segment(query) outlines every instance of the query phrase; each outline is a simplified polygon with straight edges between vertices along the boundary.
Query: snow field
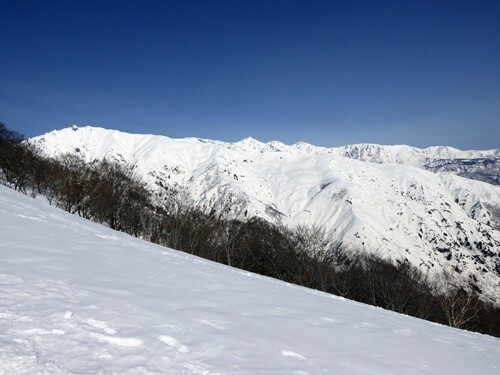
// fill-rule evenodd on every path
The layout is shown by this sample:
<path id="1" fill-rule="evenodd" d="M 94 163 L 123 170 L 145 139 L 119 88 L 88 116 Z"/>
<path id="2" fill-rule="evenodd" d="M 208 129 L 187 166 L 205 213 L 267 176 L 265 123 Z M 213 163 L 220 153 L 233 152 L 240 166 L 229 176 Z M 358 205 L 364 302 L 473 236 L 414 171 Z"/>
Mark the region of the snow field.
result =
<path id="1" fill-rule="evenodd" d="M 100 373 L 141 374 L 373 374 L 444 374 L 497 374 L 500 368 L 500 339 L 445 327 L 230 268 L 145 242 L 66 213 L 1 186 L 0 189 L 0 374 L 96 374 Z"/>

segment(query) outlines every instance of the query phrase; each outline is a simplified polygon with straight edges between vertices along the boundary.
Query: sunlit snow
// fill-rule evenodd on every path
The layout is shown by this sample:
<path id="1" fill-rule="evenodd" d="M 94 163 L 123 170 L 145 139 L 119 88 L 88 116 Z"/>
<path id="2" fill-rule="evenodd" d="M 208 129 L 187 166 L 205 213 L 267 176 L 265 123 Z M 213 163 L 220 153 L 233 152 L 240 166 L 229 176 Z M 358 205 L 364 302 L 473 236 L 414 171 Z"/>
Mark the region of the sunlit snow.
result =
<path id="1" fill-rule="evenodd" d="M 66 213 L 0 186 L 0 373 L 11 374 L 111 374 L 322 374 L 498 374 L 500 370 L 500 339 L 445 327 L 233 269 L 145 242 Z"/>
<path id="2" fill-rule="evenodd" d="M 277 142 L 262 143 L 251 138 L 234 143 L 189 138 L 175 139 L 161 136 L 132 134 L 95 127 L 74 127 L 52 132 L 30 140 L 48 156 L 60 156 L 68 152 L 79 155 L 88 162 L 105 158 L 130 165 L 160 203 L 166 198 L 166 186 L 184 190 L 198 207 L 203 207 L 208 211 L 222 212 L 242 220 L 257 216 L 275 224 L 317 226 L 325 230 L 332 242 L 343 244 L 346 249 L 409 262 L 432 276 L 448 272 L 454 283 L 466 287 L 474 280 L 484 297 L 500 305 L 500 278 L 496 270 L 500 268 L 500 186 L 464 178 L 448 173 L 433 173 L 414 166 L 426 160 L 440 158 L 495 157 L 500 151 L 462 151 L 445 147 L 418 149 L 406 146 L 357 145 L 328 149 L 300 143 L 290 146 Z M 388 163 L 379 164 L 366 161 Z"/>

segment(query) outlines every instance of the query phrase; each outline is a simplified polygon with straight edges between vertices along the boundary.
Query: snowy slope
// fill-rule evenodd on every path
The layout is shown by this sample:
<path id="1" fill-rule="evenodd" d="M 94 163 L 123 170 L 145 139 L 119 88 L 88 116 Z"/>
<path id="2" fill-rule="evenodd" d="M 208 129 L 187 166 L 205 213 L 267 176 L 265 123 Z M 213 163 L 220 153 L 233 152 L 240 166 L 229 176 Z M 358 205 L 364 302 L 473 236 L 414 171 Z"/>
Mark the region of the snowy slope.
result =
<path id="1" fill-rule="evenodd" d="M 235 144 L 191 138 L 179 139 L 150 135 L 135 135 L 99 128 L 88 127 L 82 128 L 73 127 L 49 133 L 31 140 L 52 157 L 66 153 L 79 153 L 86 161 L 105 158 L 133 165 L 137 174 L 160 199 L 167 185 L 186 191 L 196 203 L 209 211 L 213 209 L 241 219 L 256 216 L 272 222 L 290 225 L 316 225 L 325 228 L 333 242 L 339 242 L 356 251 L 372 252 L 390 259 L 406 259 L 430 272 L 439 274 L 444 270 L 451 272 L 456 282 L 465 285 L 473 281 L 488 298 L 500 303 L 500 186 L 463 178 L 450 173 L 432 173 L 416 167 L 384 159 L 387 165 L 352 159 L 367 159 L 368 151 L 344 157 L 346 150 L 321 148 L 301 143 L 289 147 L 278 142 L 262 143 L 249 138 Z M 492 156 L 496 151 L 475 152 L 455 150 L 448 148 L 433 148 L 420 151 L 438 157 Z M 391 146 L 389 154 L 397 155 L 399 159 L 416 160 L 414 149 L 403 146 Z"/>
<path id="2" fill-rule="evenodd" d="M 0 373 L 5 374 L 253 374 L 422 374 L 498 374 L 500 367 L 500 339 L 445 327 L 233 269 L 145 242 L 66 213 L 0 186 Z"/>

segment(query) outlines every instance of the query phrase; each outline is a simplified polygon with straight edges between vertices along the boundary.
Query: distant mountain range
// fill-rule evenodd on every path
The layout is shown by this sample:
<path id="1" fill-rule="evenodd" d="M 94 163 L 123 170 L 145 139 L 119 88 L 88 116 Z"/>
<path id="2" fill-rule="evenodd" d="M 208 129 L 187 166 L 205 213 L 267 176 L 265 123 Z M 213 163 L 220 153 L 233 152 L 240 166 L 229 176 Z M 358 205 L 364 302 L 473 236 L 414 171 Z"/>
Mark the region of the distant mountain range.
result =
<path id="1" fill-rule="evenodd" d="M 232 143 L 193 138 L 177 139 L 153 135 L 136 135 L 99 128 L 74 126 L 29 139 L 48 156 L 55 157 L 68 153 L 79 155 L 88 162 L 105 158 L 131 166 L 153 194 L 158 204 L 164 204 L 165 189 L 183 190 L 200 208 L 243 220 L 254 217 L 289 226 L 318 226 L 324 228 L 332 240 L 354 251 L 373 253 L 395 261 L 405 259 L 434 275 L 444 270 L 451 273 L 453 281 L 461 285 L 474 284 L 486 297 L 500 304 L 500 150 L 463 151 L 448 147 L 433 147 L 422 149 L 406 146 L 388 146 L 362 144 L 333 148 L 317 147 L 303 142 L 292 145 L 275 142 L 263 143 L 251 138 Z"/>

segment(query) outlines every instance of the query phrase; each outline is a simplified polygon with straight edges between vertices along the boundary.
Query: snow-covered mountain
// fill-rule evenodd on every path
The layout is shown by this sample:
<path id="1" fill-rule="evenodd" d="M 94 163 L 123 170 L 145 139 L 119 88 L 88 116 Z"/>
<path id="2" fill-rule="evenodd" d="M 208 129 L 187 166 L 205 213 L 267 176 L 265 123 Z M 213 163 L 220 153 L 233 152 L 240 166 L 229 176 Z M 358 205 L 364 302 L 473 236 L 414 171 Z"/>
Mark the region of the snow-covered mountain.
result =
<path id="1" fill-rule="evenodd" d="M 442 146 L 421 149 L 404 145 L 387 146 L 372 144 L 358 144 L 332 148 L 319 147 L 300 142 L 290 146 L 277 141 L 262 143 L 251 138 L 247 139 L 229 146 L 233 149 L 246 151 L 267 152 L 279 152 L 302 153 L 314 155 L 324 154 L 342 156 L 353 159 L 382 164 L 399 164 L 410 165 L 434 172 L 451 172 L 457 175 L 493 184 L 500 185 L 500 149 L 487 150 L 481 151 L 476 150 L 466 151 L 459 150 L 455 148 Z"/>
<path id="2" fill-rule="evenodd" d="M 393 163 L 410 165 L 434 172 L 451 172 L 460 176 L 486 182 L 500 186 L 500 149 L 481 151 L 462 151 L 454 148 L 441 146 L 422 149 L 406 146 L 386 146 L 367 144 L 360 144 L 358 145 L 351 145 L 336 149 L 343 156 L 359 160 L 380 163 Z"/>
<path id="3" fill-rule="evenodd" d="M 500 339 L 446 327 L 234 269 L 151 244 L 59 210 L 0 185 L 0 374 L 207 374 L 397 374 L 497 374 L 500 367 Z"/>
<path id="4" fill-rule="evenodd" d="M 300 143 L 290 146 L 277 142 L 262 143 L 250 138 L 234 143 L 229 143 L 192 138 L 178 139 L 152 135 L 135 135 L 99 128 L 74 126 L 29 140 L 51 157 L 74 152 L 89 161 L 106 158 L 134 166 L 136 174 L 141 177 L 160 202 L 166 187 L 185 190 L 199 206 L 241 219 L 257 216 L 272 222 L 291 226 L 314 225 L 323 227 L 334 242 L 342 243 L 354 251 L 370 252 L 391 259 L 405 259 L 438 275 L 443 270 L 451 272 L 454 279 L 463 285 L 473 283 L 488 297 L 500 303 L 500 186 L 461 177 L 449 172 L 435 173 L 421 169 L 433 162 L 482 159 L 495 161 L 500 151 L 464 151 L 443 147 L 435 147 L 421 150 L 405 146 L 356 145 L 330 149 Z"/>

